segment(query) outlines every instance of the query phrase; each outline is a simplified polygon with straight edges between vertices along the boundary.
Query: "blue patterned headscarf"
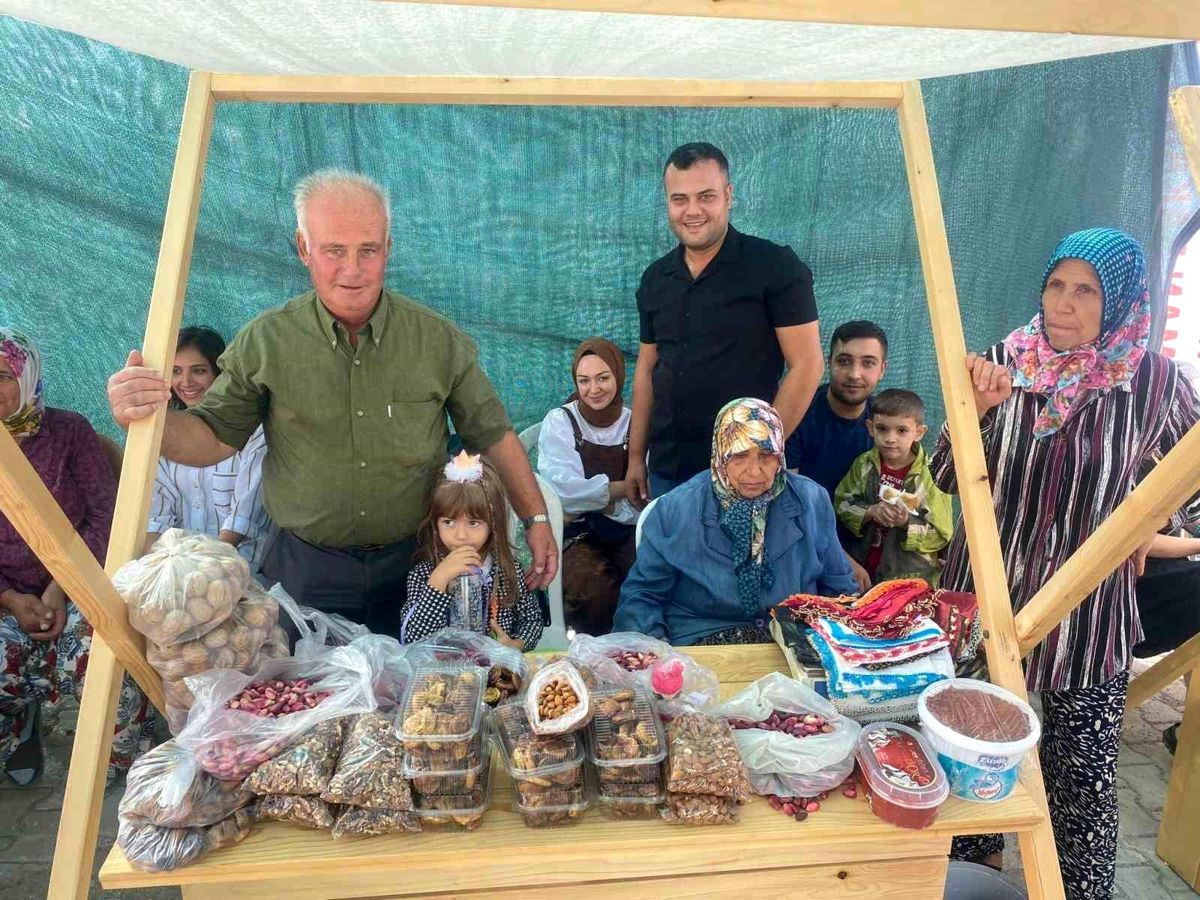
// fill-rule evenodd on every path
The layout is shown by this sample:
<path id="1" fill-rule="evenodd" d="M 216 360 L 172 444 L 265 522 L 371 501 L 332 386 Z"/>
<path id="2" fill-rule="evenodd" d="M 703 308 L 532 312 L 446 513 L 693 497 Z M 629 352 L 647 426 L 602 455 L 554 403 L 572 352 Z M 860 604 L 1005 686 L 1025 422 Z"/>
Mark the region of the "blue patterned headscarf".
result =
<path id="1" fill-rule="evenodd" d="M 1112 228 L 1093 228 L 1070 234 L 1057 245 L 1043 273 L 1042 292 L 1055 267 L 1064 259 L 1079 259 L 1091 264 L 1101 284 L 1103 308 L 1100 335 L 1091 342 L 1061 351 L 1054 348 L 1046 335 L 1041 311 L 1027 325 L 1012 332 L 1004 341 L 1012 362 L 1014 385 L 1047 398 L 1034 423 L 1034 435 L 1040 439 L 1056 433 L 1067 420 L 1074 404 L 1086 390 L 1108 390 L 1131 382 L 1148 345 L 1150 322 L 1150 298 L 1147 286 L 1145 257 L 1141 245 L 1128 234 Z"/>
<path id="2" fill-rule="evenodd" d="M 762 593 L 774 584 L 773 568 L 764 553 L 766 525 L 770 503 L 782 492 L 785 482 L 783 430 L 779 415 L 770 404 L 758 399 L 744 398 L 728 403 L 717 415 L 710 466 L 714 493 L 720 506 L 719 525 L 731 542 L 740 603 L 749 618 L 760 612 Z M 779 469 L 770 488 L 756 498 L 744 498 L 728 480 L 727 464 L 731 456 L 757 447 L 774 455 L 780 460 Z"/>

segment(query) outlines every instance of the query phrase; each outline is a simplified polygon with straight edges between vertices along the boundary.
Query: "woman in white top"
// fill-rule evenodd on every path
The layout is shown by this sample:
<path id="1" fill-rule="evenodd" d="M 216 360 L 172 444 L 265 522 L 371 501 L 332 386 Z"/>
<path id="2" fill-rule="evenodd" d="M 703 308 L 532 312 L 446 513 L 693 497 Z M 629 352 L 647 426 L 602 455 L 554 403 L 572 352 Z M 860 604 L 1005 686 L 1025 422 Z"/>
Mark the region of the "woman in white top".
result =
<path id="1" fill-rule="evenodd" d="M 267 449 L 261 426 L 250 438 L 243 449 L 228 459 L 209 467 L 194 467 L 160 458 L 155 483 L 148 527 L 147 547 L 165 530 L 174 527 L 200 532 L 234 545 L 250 565 L 252 572 L 257 572 L 268 545 L 272 525 L 261 500 L 261 468 Z M 225 347 L 225 340 L 214 330 L 199 325 L 180 330 L 172 373 L 172 408 L 181 409 L 198 405 L 220 372 L 217 361 Z"/>
<path id="2" fill-rule="evenodd" d="M 601 338 L 590 338 L 575 350 L 571 374 L 576 390 L 565 405 L 550 411 L 543 421 L 538 443 L 538 470 L 559 496 L 568 521 L 564 535 L 563 566 L 564 609 L 567 626 L 594 636 L 611 632 L 613 615 L 622 584 L 635 558 L 634 535 L 638 512 L 625 498 L 624 474 L 627 465 L 630 412 L 621 401 L 625 374 L 624 356 L 615 344 Z"/>

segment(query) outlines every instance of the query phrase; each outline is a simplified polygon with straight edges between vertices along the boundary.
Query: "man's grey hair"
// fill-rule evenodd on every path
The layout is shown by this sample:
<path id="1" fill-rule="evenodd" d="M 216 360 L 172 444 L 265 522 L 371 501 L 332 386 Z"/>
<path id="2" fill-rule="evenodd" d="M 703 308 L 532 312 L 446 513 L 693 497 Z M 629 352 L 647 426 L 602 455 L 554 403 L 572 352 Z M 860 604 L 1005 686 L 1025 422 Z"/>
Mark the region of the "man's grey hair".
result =
<path id="1" fill-rule="evenodd" d="M 297 182 L 293 192 L 294 206 L 297 228 L 307 241 L 309 237 L 307 225 L 307 207 L 312 198 L 318 194 L 325 192 L 334 192 L 342 194 L 353 194 L 365 192 L 375 197 L 383 209 L 389 233 L 391 220 L 390 203 L 387 191 L 380 183 L 363 174 L 339 168 L 324 168 L 308 174 Z"/>

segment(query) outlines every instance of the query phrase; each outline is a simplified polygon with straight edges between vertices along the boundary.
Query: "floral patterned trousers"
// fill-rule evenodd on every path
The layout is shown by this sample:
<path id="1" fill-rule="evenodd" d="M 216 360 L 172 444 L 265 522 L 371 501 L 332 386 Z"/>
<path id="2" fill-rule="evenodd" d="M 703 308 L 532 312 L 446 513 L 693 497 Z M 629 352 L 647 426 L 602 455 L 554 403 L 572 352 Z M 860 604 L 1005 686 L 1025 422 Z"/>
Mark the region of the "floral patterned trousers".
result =
<path id="1" fill-rule="evenodd" d="M 0 725 L 0 769 L 20 744 L 20 736 L 41 702 L 55 702 L 63 695 L 81 697 L 92 637 L 92 629 L 74 604 L 68 601 L 66 624 L 60 636 L 55 641 L 38 641 L 28 636 L 10 614 L 0 617 Z M 127 674 L 119 696 L 113 747 L 109 765 L 110 776 L 126 771 L 135 759 L 151 747 L 153 720 L 147 698 Z"/>

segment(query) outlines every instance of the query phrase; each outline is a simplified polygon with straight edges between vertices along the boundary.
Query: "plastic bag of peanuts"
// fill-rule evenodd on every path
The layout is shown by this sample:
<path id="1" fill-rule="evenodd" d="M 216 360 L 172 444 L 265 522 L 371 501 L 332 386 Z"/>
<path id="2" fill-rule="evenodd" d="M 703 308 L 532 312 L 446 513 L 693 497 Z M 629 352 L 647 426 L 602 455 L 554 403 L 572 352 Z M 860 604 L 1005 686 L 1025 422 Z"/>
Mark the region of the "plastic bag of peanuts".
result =
<path id="1" fill-rule="evenodd" d="M 551 663 L 538 670 L 530 680 L 524 702 L 531 729 L 536 734 L 544 735 L 569 733 L 585 727 L 591 719 L 593 714 L 590 690 L 583 674 L 571 660 L 563 658 Z"/>
<path id="2" fill-rule="evenodd" d="M 113 577 L 114 585 L 125 600 L 131 625 L 160 648 L 200 638 L 228 619 L 237 603 L 245 594 L 250 580 L 248 563 L 231 545 L 198 533 L 169 528 L 155 543 L 147 554 L 122 566 Z"/>

